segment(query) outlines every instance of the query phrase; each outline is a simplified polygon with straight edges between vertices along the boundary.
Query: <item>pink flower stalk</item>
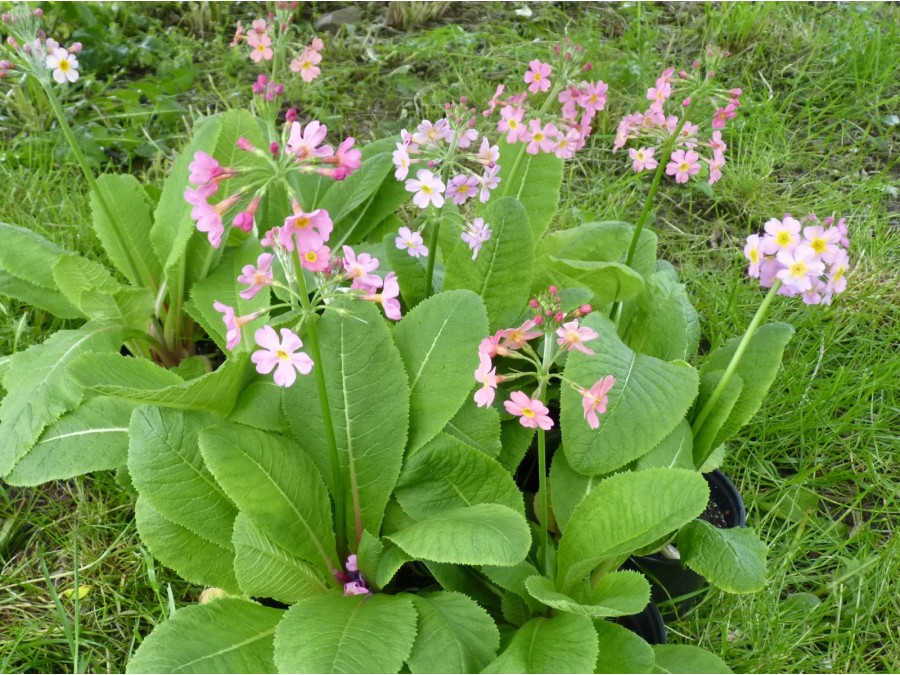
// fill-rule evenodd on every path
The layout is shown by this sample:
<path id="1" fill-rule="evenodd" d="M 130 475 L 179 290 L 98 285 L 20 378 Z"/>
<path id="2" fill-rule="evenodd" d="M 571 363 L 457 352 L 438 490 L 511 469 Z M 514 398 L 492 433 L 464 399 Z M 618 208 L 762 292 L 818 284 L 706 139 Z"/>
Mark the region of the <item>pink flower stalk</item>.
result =
<path id="1" fill-rule="evenodd" d="M 540 331 L 531 331 L 537 324 L 532 320 L 526 320 L 520 327 L 513 329 L 503 329 L 497 333 L 504 339 L 501 346 L 507 349 L 514 350 L 521 349 L 529 341 L 544 334 Z"/>
<path id="2" fill-rule="evenodd" d="M 357 256 L 351 247 L 344 245 L 343 250 L 344 255 L 343 264 L 344 270 L 352 280 L 351 288 L 361 289 L 373 293 L 383 284 L 382 279 L 375 272 L 378 268 L 379 262 L 377 258 L 372 258 L 368 253 L 362 253 Z"/>
<path id="3" fill-rule="evenodd" d="M 250 54 L 250 58 L 254 63 L 258 63 L 263 60 L 268 61 L 273 59 L 274 52 L 271 46 L 272 42 L 270 37 L 265 33 L 260 33 L 255 30 L 251 30 L 247 35 L 247 41 L 252 50 Z"/>
<path id="4" fill-rule="evenodd" d="M 469 199 L 475 197 L 480 182 L 477 176 L 461 174 L 452 178 L 449 182 L 447 187 L 446 196 L 452 199 L 454 204 L 458 205 L 462 205 Z"/>
<path id="5" fill-rule="evenodd" d="M 305 82 L 311 82 L 320 75 L 321 70 L 318 66 L 322 59 L 322 57 L 319 52 L 308 47 L 302 51 L 300 55 L 291 60 L 289 67 L 292 72 L 300 73 L 301 79 Z"/>
<path id="6" fill-rule="evenodd" d="M 401 310 L 399 300 L 396 299 L 399 295 L 399 286 L 395 272 L 389 272 L 384 279 L 383 288 L 381 293 L 372 293 L 362 296 L 362 299 L 372 301 L 379 302 L 383 307 L 386 317 L 393 320 L 399 320 L 401 317 Z"/>
<path id="7" fill-rule="evenodd" d="M 526 152 L 530 154 L 538 154 L 539 151 L 548 152 L 552 152 L 556 144 L 555 139 L 559 132 L 555 125 L 552 122 L 542 127 L 540 119 L 534 119 L 529 122 L 528 129 L 522 135 L 522 140 L 527 141 Z"/>
<path id="8" fill-rule="evenodd" d="M 815 251 L 810 247 L 804 244 L 799 244 L 793 251 L 783 250 L 777 253 L 776 260 L 784 267 L 776 273 L 776 278 L 781 279 L 785 287 L 801 293 L 810 289 L 814 280 L 824 273 L 824 264 L 818 260 Z"/>
<path id="9" fill-rule="evenodd" d="M 460 234 L 463 242 L 467 243 L 472 251 L 472 260 L 475 260 L 483 244 L 491 238 L 492 232 L 489 224 L 485 223 L 483 218 L 475 218 L 473 222 L 467 225 L 466 230 Z"/>
<path id="10" fill-rule="evenodd" d="M 581 389 L 584 417 L 591 429 L 595 429 L 599 428 L 599 423 L 598 414 L 602 414 L 607 411 L 608 399 L 607 394 L 611 390 L 615 383 L 615 379 L 613 375 L 609 375 L 601 380 L 599 380 L 589 389 L 585 390 Z"/>
<path id="11" fill-rule="evenodd" d="M 504 402 L 504 406 L 509 413 L 519 417 L 519 421 L 522 426 L 530 428 L 539 428 L 547 430 L 553 427 L 553 420 L 548 416 L 549 410 L 539 399 L 531 399 L 523 391 L 513 391 L 510 400 Z"/>
<path id="12" fill-rule="evenodd" d="M 54 80 L 59 84 L 75 82 L 79 76 L 78 68 L 79 66 L 77 58 L 64 49 L 57 47 L 50 52 L 46 58 L 46 63 L 47 67 L 53 70 L 52 75 Z"/>
<path id="13" fill-rule="evenodd" d="M 251 265 L 247 265 L 242 268 L 242 273 L 237 279 L 238 283 L 249 284 L 248 288 L 239 293 L 240 297 L 245 300 L 249 300 L 256 296 L 262 288 L 269 286 L 273 283 L 273 275 L 271 271 L 274 256 L 269 253 L 263 253 L 258 258 L 256 266 Z"/>
<path id="14" fill-rule="evenodd" d="M 636 150 L 632 148 L 629 149 L 629 155 L 633 161 L 632 167 L 635 172 L 639 172 L 652 169 L 658 167 L 658 162 L 654 157 L 655 148 L 651 147 L 643 147 Z"/>
<path id="15" fill-rule="evenodd" d="M 677 150 L 671 154 L 671 160 L 666 167 L 666 174 L 671 176 L 674 175 L 677 183 L 684 183 L 688 181 L 690 176 L 696 175 L 700 170 L 699 157 L 694 151 L 690 150 L 685 151 Z"/>
<path id="16" fill-rule="evenodd" d="M 333 154 L 333 149 L 329 146 L 319 147 L 327 134 L 327 127 L 314 120 L 308 124 L 305 129 L 297 122 L 291 123 L 289 138 L 285 148 L 287 153 L 295 155 L 298 161 L 306 160 L 312 157 L 325 157 Z"/>
<path id="17" fill-rule="evenodd" d="M 498 130 L 502 132 L 507 132 L 506 139 L 507 143 L 514 143 L 521 137 L 522 133 L 527 131 L 523 123 L 524 109 L 520 107 L 506 106 L 500 109 L 501 120 L 498 123 Z"/>
<path id="18" fill-rule="evenodd" d="M 240 343 L 241 337 L 241 328 L 247 323 L 261 316 L 261 312 L 257 312 L 239 317 L 235 315 L 235 309 L 216 300 L 213 304 L 214 309 L 223 314 L 222 318 L 226 328 L 226 349 L 233 350 Z"/>
<path id="19" fill-rule="evenodd" d="M 529 62 L 530 70 L 524 75 L 524 82 L 529 85 L 528 89 L 531 93 L 546 92 L 550 89 L 551 83 L 549 78 L 551 74 L 552 70 L 550 65 L 536 59 Z"/>
<path id="20" fill-rule="evenodd" d="M 296 380 L 297 372 L 304 375 L 310 373 L 314 365 L 313 361 L 306 353 L 299 351 L 303 345 L 301 339 L 289 329 L 285 328 L 280 329 L 281 337 L 280 341 L 274 329 L 267 325 L 256 331 L 254 337 L 257 344 L 262 348 L 253 352 L 250 359 L 255 365 L 258 372 L 265 375 L 275 370 L 274 379 L 276 385 L 284 387 L 291 387 Z"/>
<path id="21" fill-rule="evenodd" d="M 489 407 L 492 403 L 495 397 L 495 391 L 498 383 L 496 374 L 496 370 L 492 365 L 491 358 L 482 352 L 479 352 L 479 366 L 474 373 L 475 380 L 483 386 L 474 394 L 474 399 L 478 407 Z"/>
<path id="22" fill-rule="evenodd" d="M 331 258 L 330 248 L 324 245 L 324 241 L 318 235 L 312 235 L 303 239 L 298 238 L 297 243 L 300 260 L 302 267 L 313 272 L 324 272 L 330 266 Z"/>
<path id="23" fill-rule="evenodd" d="M 594 355 L 593 351 L 584 345 L 585 342 L 598 338 L 600 334 L 588 327 L 579 327 L 577 320 L 573 320 L 562 325 L 556 332 L 559 337 L 556 342 L 567 351 L 577 350 L 587 355 Z"/>
<path id="24" fill-rule="evenodd" d="M 401 227 L 398 231 L 398 235 L 395 239 L 396 248 L 401 249 L 407 249 L 408 253 L 411 257 L 428 256 L 428 249 L 424 244 L 423 236 L 417 231 L 413 231 L 406 227 Z"/>
<path id="25" fill-rule="evenodd" d="M 417 206 L 424 209 L 431 203 L 437 208 L 441 208 L 444 203 L 444 195 L 445 186 L 438 176 L 434 175 L 430 170 L 420 168 L 417 172 L 417 178 L 407 180 L 405 184 L 406 191 L 414 192 L 413 203 Z"/>

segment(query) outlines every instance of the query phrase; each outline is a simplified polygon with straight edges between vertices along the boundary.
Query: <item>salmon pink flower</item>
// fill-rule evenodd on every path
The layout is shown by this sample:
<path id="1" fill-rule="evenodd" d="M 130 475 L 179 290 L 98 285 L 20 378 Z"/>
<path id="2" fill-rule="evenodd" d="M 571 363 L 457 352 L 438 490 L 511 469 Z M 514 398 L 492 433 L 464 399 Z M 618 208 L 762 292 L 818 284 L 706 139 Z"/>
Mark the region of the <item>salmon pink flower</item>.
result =
<path id="1" fill-rule="evenodd" d="M 256 296 L 261 289 L 272 284 L 273 280 L 273 276 L 271 269 L 274 256 L 269 253 L 263 253 L 258 258 L 256 266 L 251 265 L 247 265 L 242 268 L 242 273 L 237 279 L 238 283 L 249 284 L 248 288 L 240 292 L 240 297 L 246 300 L 249 300 Z"/>
<path id="2" fill-rule="evenodd" d="M 595 353 L 583 344 L 583 343 L 600 337 L 598 333 L 589 327 L 579 327 L 577 320 L 573 320 L 562 325 L 556 332 L 559 337 L 557 340 L 557 344 L 569 351 L 574 349 L 588 355 L 592 355 Z"/>
<path id="3" fill-rule="evenodd" d="M 330 248 L 324 245 L 324 241 L 318 235 L 312 235 L 302 240 L 298 239 L 297 243 L 300 260 L 302 267 L 313 272 L 323 272 L 329 268 L 331 256 Z"/>
<path id="4" fill-rule="evenodd" d="M 550 89 L 551 83 L 549 77 L 552 71 L 551 66 L 536 59 L 529 63 L 530 69 L 524 76 L 525 83 L 530 85 L 528 88 L 531 93 L 546 92 Z"/>
<path id="5" fill-rule="evenodd" d="M 553 427 L 553 420 L 548 416 L 549 410 L 539 399 L 531 399 L 523 391 L 513 391 L 510 396 L 510 400 L 504 402 L 504 406 L 509 413 L 519 417 L 519 421 L 522 426 L 530 428 L 539 428 L 547 430 Z"/>
<path id="6" fill-rule="evenodd" d="M 430 171 L 426 169 L 419 169 L 417 173 L 417 178 L 407 180 L 405 184 L 406 191 L 414 192 L 413 203 L 417 206 L 424 209 L 431 203 L 437 208 L 441 208 L 444 203 L 444 198 L 443 194 L 445 189 L 444 183 Z"/>
<path id="7" fill-rule="evenodd" d="M 272 42 L 270 37 L 265 33 L 261 33 L 255 30 L 250 30 L 247 35 L 247 41 L 252 50 L 249 56 L 254 63 L 258 63 L 263 60 L 268 61 L 273 59 L 274 52 L 271 46 Z"/>
<path id="8" fill-rule="evenodd" d="M 540 331 L 531 331 L 537 324 L 532 320 L 526 320 L 520 327 L 513 329 L 505 329 L 497 332 L 504 340 L 501 346 L 508 349 L 515 350 L 521 349 L 527 342 L 544 334 Z"/>
<path id="9" fill-rule="evenodd" d="M 500 111 L 501 118 L 498 124 L 498 130 L 507 132 L 506 142 L 511 144 L 519 140 L 523 132 L 527 131 L 523 123 L 524 109 L 520 107 L 504 106 Z"/>
<path id="10" fill-rule="evenodd" d="M 274 379 L 276 386 L 289 387 L 294 384 L 298 372 L 304 375 L 310 373 L 314 365 L 313 361 L 306 353 L 299 351 L 303 345 L 301 339 L 289 329 L 285 328 L 280 329 L 281 341 L 272 326 L 266 325 L 256 331 L 254 337 L 257 344 L 263 348 L 253 352 L 251 359 L 260 374 L 268 374 L 275 370 Z"/>
<path id="11" fill-rule="evenodd" d="M 383 285 L 382 279 L 374 272 L 378 269 L 379 261 L 366 253 L 362 253 L 357 256 L 351 247 L 344 245 L 343 250 L 344 255 L 343 264 L 344 270 L 352 280 L 351 288 L 355 288 L 373 292 Z"/>
<path id="12" fill-rule="evenodd" d="M 636 150 L 632 148 L 629 149 L 629 155 L 633 161 L 632 167 L 635 172 L 639 172 L 655 168 L 659 165 L 657 161 L 653 156 L 656 149 L 652 147 L 643 147 Z"/>
<path id="13" fill-rule="evenodd" d="M 362 296 L 362 299 L 372 301 L 379 302 L 383 307 L 386 317 L 393 320 L 399 320 L 401 316 L 400 302 L 396 299 L 399 295 L 399 286 L 395 272 L 389 272 L 384 279 L 382 293 L 372 293 Z"/>
<path id="14" fill-rule="evenodd" d="M 584 417 L 590 428 L 595 429 L 599 428 L 599 423 L 598 414 L 602 414 L 607 411 L 608 399 L 607 394 L 611 390 L 615 383 L 615 379 L 613 375 L 609 375 L 597 382 L 588 390 L 581 389 Z"/>
<path id="15" fill-rule="evenodd" d="M 291 61 L 289 67 L 292 72 L 300 73 L 301 79 L 305 82 L 311 82 L 320 75 L 321 70 L 318 66 L 323 57 L 318 52 L 307 47 L 300 54 Z"/>
<path id="16" fill-rule="evenodd" d="M 475 393 L 474 399 L 478 407 L 489 407 L 492 403 L 495 397 L 495 391 L 498 383 L 496 373 L 496 369 L 492 367 L 491 359 L 484 353 L 480 351 L 479 356 L 480 363 L 478 368 L 474 373 L 475 379 L 483 386 Z"/>
<path id="17" fill-rule="evenodd" d="M 398 235 L 395 239 L 396 248 L 401 249 L 406 249 L 411 257 L 428 256 L 428 248 L 424 245 L 424 241 L 421 235 L 418 231 L 414 232 L 406 227 L 401 227 L 398 231 Z"/>
<path id="18" fill-rule="evenodd" d="M 76 57 L 65 49 L 57 47 L 46 57 L 46 63 L 47 67 L 53 70 L 52 76 L 55 81 L 59 83 L 74 82 L 78 79 L 79 75 L 78 69 L 79 65 Z"/>
<path id="19" fill-rule="evenodd" d="M 671 160 L 666 167 L 666 175 L 674 176 L 677 183 L 684 183 L 688 181 L 690 176 L 696 175 L 700 171 L 699 156 L 693 150 L 677 150 L 671 154 Z"/>

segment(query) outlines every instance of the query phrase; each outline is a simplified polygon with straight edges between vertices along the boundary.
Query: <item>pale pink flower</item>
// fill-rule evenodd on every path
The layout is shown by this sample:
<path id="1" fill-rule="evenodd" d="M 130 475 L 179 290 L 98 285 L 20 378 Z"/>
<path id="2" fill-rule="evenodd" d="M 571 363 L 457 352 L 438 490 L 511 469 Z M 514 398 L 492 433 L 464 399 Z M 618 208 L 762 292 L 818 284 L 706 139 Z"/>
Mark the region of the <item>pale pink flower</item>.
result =
<path id="1" fill-rule="evenodd" d="M 534 339 L 544 334 L 540 331 L 531 331 L 537 324 L 532 320 L 526 320 L 520 327 L 513 329 L 505 329 L 498 331 L 498 335 L 505 339 L 500 345 L 507 349 L 515 350 L 520 349 L 530 340 Z"/>
<path id="2" fill-rule="evenodd" d="M 584 390 L 580 390 L 582 394 L 582 401 L 584 416 L 590 428 L 595 429 L 599 428 L 599 423 L 598 414 L 602 414 L 607 411 L 608 399 L 607 394 L 611 390 L 615 383 L 615 379 L 613 375 L 609 375 L 604 378 L 596 382 L 590 389 Z"/>
<path id="3" fill-rule="evenodd" d="M 450 142 L 453 137 L 453 132 L 446 118 L 442 118 L 433 124 L 427 119 L 422 121 L 415 132 L 412 137 L 413 141 L 418 144 L 434 146 L 438 146 L 441 141 Z"/>
<path id="4" fill-rule="evenodd" d="M 322 272 L 329 268 L 331 257 L 330 248 L 324 245 L 324 241 L 316 235 L 311 236 L 303 239 L 298 238 L 297 243 L 299 257 L 302 267 L 313 272 Z"/>
<path id="5" fill-rule="evenodd" d="M 477 161 L 485 167 L 491 167 L 499 161 L 500 154 L 498 145 L 491 145 L 487 137 L 483 137 L 482 142 L 477 155 Z"/>
<path id="6" fill-rule="evenodd" d="M 344 255 L 343 264 L 344 269 L 352 281 L 351 288 L 361 289 L 370 292 L 375 292 L 383 283 L 381 278 L 375 272 L 378 268 L 379 262 L 377 258 L 372 258 L 368 253 L 362 253 L 357 256 L 351 247 L 344 245 L 343 250 Z"/>
<path id="7" fill-rule="evenodd" d="M 727 148 L 727 146 L 722 139 L 721 131 L 717 130 L 713 132 L 711 139 L 708 144 L 713 153 L 720 153 L 724 154 Z"/>
<path id="8" fill-rule="evenodd" d="M 291 71 L 299 73 L 301 78 L 304 82 L 311 82 L 320 75 L 321 70 L 318 66 L 322 59 L 322 57 L 319 52 L 308 47 L 302 51 L 300 55 L 291 60 L 289 67 Z"/>
<path id="9" fill-rule="evenodd" d="M 575 86 L 569 86 L 562 90 L 558 95 L 558 99 L 562 106 L 562 114 L 564 119 L 569 120 L 574 120 L 577 116 L 577 103 L 582 94 L 581 90 Z"/>
<path id="10" fill-rule="evenodd" d="M 295 155 L 298 161 L 304 160 L 313 157 L 324 157 L 333 155 L 333 149 L 329 146 L 319 147 L 327 133 L 327 127 L 314 120 L 308 124 L 305 129 L 296 121 L 291 124 L 289 138 L 285 148 L 287 153 Z"/>
<path id="11" fill-rule="evenodd" d="M 52 77 L 58 83 L 74 82 L 78 79 L 79 75 L 78 69 L 79 65 L 76 57 L 65 49 L 57 47 L 46 56 L 46 63 L 47 67 L 53 70 Z"/>
<path id="12" fill-rule="evenodd" d="M 498 383 L 497 381 L 496 370 L 492 365 L 491 359 L 485 354 L 480 352 L 479 357 L 480 363 L 478 369 L 475 370 L 474 377 L 482 386 L 474 395 L 474 399 L 478 407 L 489 407 L 492 403 L 495 397 L 495 391 Z"/>
<path id="13" fill-rule="evenodd" d="M 572 159 L 582 140 L 582 136 L 576 128 L 569 128 L 566 132 L 560 131 L 556 138 L 556 145 L 554 149 L 556 156 L 562 159 Z"/>
<path id="14" fill-rule="evenodd" d="M 688 181 L 690 176 L 696 175 L 700 170 L 699 157 L 694 151 L 690 150 L 685 151 L 681 150 L 677 150 L 671 154 L 671 160 L 666 167 L 666 175 L 675 176 L 676 183 L 684 183 Z"/>
<path id="15" fill-rule="evenodd" d="M 345 567 L 348 572 L 358 572 L 358 559 L 356 554 L 352 554 L 348 556 L 348 558 Z"/>
<path id="16" fill-rule="evenodd" d="M 527 131 L 523 133 L 522 140 L 527 141 L 526 152 L 530 154 L 538 154 L 539 151 L 548 152 L 552 152 L 556 144 L 555 139 L 559 132 L 556 126 L 552 123 L 542 126 L 540 119 L 531 119 Z"/>
<path id="17" fill-rule="evenodd" d="M 483 244 L 490 239 L 492 232 L 489 224 L 485 223 L 483 218 L 475 218 L 473 222 L 467 225 L 466 230 L 461 233 L 461 240 L 468 244 L 473 253 L 472 260 L 475 260 Z"/>
<path id="18" fill-rule="evenodd" d="M 504 90 L 504 84 L 498 84 L 494 95 L 489 102 L 489 108 L 482 112 L 483 116 L 487 117 L 491 115 L 496 108 L 500 103 L 500 97 Z"/>
<path id="19" fill-rule="evenodd" d="M 824 302 L 830 304 L 833 295 L 841 293 L 846 289 L 847 283 L 846 273 L 849 268 L 849 258 L 848 253 L 844 250 L 839 250 L 834 259 L 828 271 L 828 277 L 825 291 Z"/>
<path id="20" fill-rule="evenodd" d="M 272 42 L 270 37 L 265 33 L 261 33 L 255 30 L 250 30 L 247 35 L 247 41 L 251 49 L 250 57 L 256 64 L 263 60 L 268 61 L 273 59 L 274 52 L 271 46 Z"/>
<path id="21" fill-rule="evenodd" d="M 608 85 L 602 81 L 598 81 L 595 83 L 581 82 L 581 94 L 578 99 L 578 104 L 592 117 L 599 111 L 604 109 L 607 99 Z"/>
<path id="22" fill-rule="evenodd" d="M 776 256 L 777 260 L 783 267 L 775 276 L 782 281 L 785 286 L 797 292 L 803 292 L 809 290 L 812 286 L 812 280 L 823 274 L 824 270 L 824 264 L 818 260 L 816 253 L 812 248 L 804 244 L 800 244 L 791 251 L 785 250 L 779 251 Z"/>
<path id="23" fill-rule="evenodd" d="M 320 51 L 324 48 L 324 44 L 320 37 L 314 37 L 311 42 L 308 48 L 314 51 Z"/>
<path id="24" fill-rule="evenodd" d="M 562 325 L 556 332 L 559 337 L 557 340 L 557 344 L 569 351 L 574 349 L 588 355 L 594 355 L 593 351 L 585 346 L 583 343 L 600 337 L 598 333 L 589 327 L 579 327 L 577 320 L 573 320 Z"/>
<path id="25" fill-rule="evenodd" d="M 343 593 L 345 596 L 370 594 L 372 592 L 360 581 L 351 581 L 344 584 L 344 589 Z"/>
<path id="26" fill-rule="evenodd" d="M 498 124 L 498 130 L 502 132 L 507 132 L 506 139 L 506 143 L 515 143 L 526 129 L 523 123 L 524 109 L 520 107 L 504 106 L 500 112 L 501 118 Z"/>
<path id="27" fill-rule="evenodd" d="M 236 31 L 234 37 L 232 41 L 229 45 L 229 47 L 235 47 L 243 39 L 245 39 L 244 30 L 242 22 L 238 20 Z"/>
<path id="28" fill-rule="evenodd" d="M 260 35 L 267 33 L 269 29 L 268 22 L 264 19 L 256 19 L 251 22 L 251 27 L 250 32 L 255 32 Z"/>
<path id="29" fill-rule="evenodd" d="M 190 173 L 189 178 L 190 182 L 200 186 L 216 181 L 226 174 L 226 169 L 223 168 L 215 158 L 204 152 L 199 151 L 194 153 L 194 159 L 189 166 Z"/>
<path id="30" fill-rule="evenodd" d="M 495 335 L 482 340 L 478 348 L 479 354 L 486 354 L 490 359 L 498 355 L 502 356 L 506 356 L 510 353 L 506 348 L 500 346 L 500 342 L 503 338 L 499 330 Z"/>
<path id="31" fill-rule="evenodd" d="M 801 226 L 800 222 L 790 216 L 785 215 L 783 221 L 773 218 L 765 223 L 764 228 L 767 236 L 763 237 L 761 248 L 762 252 L 767 255 L 774 254 L 780 251 L 793 249 L 800 241 L 800 237 Z"/>
<path id="32" fill-rule="evenodd" d="M 428 256 L 428 249 L 424 244 L 423 236 L 417 231 L 413 231 L 406 227 L 401 227 L 398 231 L 398 235 L 395 239 L 395 246 L 399 249 L 407 249 L 408 253 L 411 257 Z"/>
<path id="33" fill-rule="evenodd" d="M 261 313 L 257 312 L 239 317 L 235 315 L 235 309 L 218 301 L 214 301 L 213 306 L 215 310 L 223 314 L 222 319 L 226 328 L 226 349 L 233 350 L 240 343 L 241 337 L 241 329 L 247 323 L 259 317 Z"/>
<path id="34" fill-rule="evenodd" d="M 750 263 L 748 270 L 749 276 L 753 278 L 759 278 L 760 274 L 760 264 L 763 258 L 760 248 L 760 238 L 758 234 L 753 234 L 748 236 L 744 250 L 744 254 Z"/>
<path id="35" fill-rule="evenodd" d="M 457 147 L 461 149 L 468 149 L 472 143 L 476 142 L 479 134 L 475 129 L 470 128 L 463 131 L 459 136 L 457 140 Z"/>
<path id="36" fill-rule="evenodd" d="M 441 208 L 444 203 L 444 198 L 443 194 L 445 186 L 438 176 L 434 175 L 430 170 L 424 169 L 419 169 L 417 173 L 417 178 L 407 180 L 405 184 L 406 191 L 414 192 L 413 203 L 417 206 L 424 209 L 431 203 L 437 208 Z"/>
<path id="37" fill-rule="evenodd" d="M 306 353 L 299 351 L 303 345 L 302 341 L 297 335 L 287 328 L 281 328 L 281 341 L 272 326 L 266 325 L 256 331 L 254 337 L 257 344 L 263 348 L 253 352 L 251 359 L 260 374 L 268 374 L 275 369 L 274 380 L 277 386 L 289 387 L 294 384 L 298 372 L 304 375 L 310 373 L 314 365 L 312 360 Z"/>
<path id="38" fill-rule="evenodd" d="M 372 293 L 362 296 L 362 299 L 372 301 L 379 302 L 383 307 L 386 317 L 393 320 L 399 320 L 401 317 L 401 310 L 399 300 L 397 300 L 400 291 L 395 272 L 389 272 L 385 277 L 382 291 L 379 293 Z"/>
<path id="39" fill-rule="evenodd" d="M 504 402 L 504 406 L 509 413 L 519 417 L 519 421 L 522 426 L 530 428 L 539 428 L 547 430 L 553 427 L 553 420 L 548 416 L 549 410 L 539 399 L 531 399 L 523 391 L 513 391 L 510 396 L 510 400 Z"/>
<path id="40" fill-rule="evenodd" d="M 458 205 L 462 205 L 469 199 L 474 197 L 478 191 L 479 181 L 478 177 L 471 175 L 460 174 L 452 178 L 448 183 L 446 194 L 447 197 L 452 198 L 454 204 Z"/>
<path id="41" fill-rule="evenodd" d="M 712 159 L 705 159 L 709 167 L 709 176 L 708 183 L 712 185 L 722 178 L 722 169 L 725 164 L 725 159 L 723 154 L 715 152 Z"/>
<path id="42" fill-rule="evenodd" d="M 633 161 L 632 167 L 635 172 L 639 172 L 655 168 L 659 165 L 654 156 L 655 148 L 651 147 L 647 148 L 643 147 L 636 150 L 632 148 L 629 149 L 629 155 Z"/>
<path id="43" fill-rule="evenodd" d="M 240 292 L 240 297 L 246 300 L 249 300 L 256 296 L 261 289 L 273 283 L 273 275 L 271 271 L 274 256 L 269 253 L 263 253 L 258 258 L 256 266 L 251 265 L 247 265 L 242 268 L 242 273 L 237 279 L 238 283 L 249 284 L 248 288 Z"/>
<path id="44" fill-rule="evenodd" d="M 408 150 L 408 146 L 398 142 L 396 145 L 396 149 L 391 156 L 396 169 L 394 176 L 397 181 L 405 180 L 407 177 L 410 165 L 410 158 Z"/>
<path id="45" fill-rule="evenodd" d="M 664 80 L 662 81 L 657 81 L 657 86 L 649 88 L 646 95 L 647 100 L 661 104 L 671 96 L 672 90 L 670 83 Z"/>
<path id="46" fill-rule="evenodd" d="M 552 70 L 550 65 L 535 59 L 529 63 L 530 69 L 524 76 L 525 83 L 530 85 L 528 88 L 531 93 L 545 92 L 549 90 L 551 85 L 549 77 L 551 74 Z"/>
<path id="47" fill-rule="evenodd" d="M 814 250 L 821 260 L 827 263 L 831 263 L 835 258 L 840 250 L 838 244 L 841 237 L 839 230 L 835 227 L 826 229 L 821 226 L 808 226 L 803 229 L 803 235 L 806 243 Z"/>
<path id="48" fill-rule="evenodd" d="M 500 166 L 496 165 L 492 167 L 486 168 L 481 178 L 481 188 L 479 194 L 479 200 L 483 203 L 488 201 L 490 196 L 490 191 L 496 189 L 502 179 L 499 176 Z"/>
<path id="49" fill-rule="evenodd" d="M 730 102 L 725 108 L 717 109 L 713 117 L 712 126 L 713 129 L 721 129 L 725 127 L 727 120 L 732 119 L 736 116 L 736 112 L 737 106 Z"/>

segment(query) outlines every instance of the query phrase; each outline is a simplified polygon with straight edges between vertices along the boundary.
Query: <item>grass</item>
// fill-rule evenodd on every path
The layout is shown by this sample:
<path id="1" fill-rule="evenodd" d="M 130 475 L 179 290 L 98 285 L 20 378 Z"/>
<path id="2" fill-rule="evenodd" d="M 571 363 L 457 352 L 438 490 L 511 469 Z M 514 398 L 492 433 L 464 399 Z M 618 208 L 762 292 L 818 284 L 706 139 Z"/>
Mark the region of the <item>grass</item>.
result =
<path id="1" fill-rule="evenodd" d="M 900 670 L 900 600 L 890 586 L 900 575 L 899 502 L 900 360 L 897 355 L 900 255 L 898 141 L 900 51 L 897 8 L 889 4 L 532 4 L 530 18 L 518 17 L 512 4 L 450 4 L 443 17 L 403 32 L 381 27 L 382 7 L 365 6 L 362 20 L 329 39 L 323 78 L 304 93 L 304 112 L 363 139 L 396 132 L 462 95 L 486 101 L 499 81 L 514 77 L 564 33 L 589 49 L 597 76 L 610 83 L 610 103 L 589 146 L 569 165 L 557 227 L 585 217 L 635 219 L 648 181 L 630 174 L 626 158 L 608 152 L 618 118 L 640 106 L 644 90 L 665 65 L 687 63 L 710 41 L 733 52 L 720 77 L 745 91 L 741 113 L 725 133 L 730 161 L 714 191 L 663 184 L 654 223 L 666 258 L 676 263 L 702 317 L 704 343 L 712 348 L 743 330 L 763 296 L 745 279 L 739 253 L 744 237 L 783 212 L 847 215 L 851 233 L 853 270 L 849 289 L 829 307 L 808 307 L 779 297 L 771 317 L 797 327 L 765 406 L 730 446 L 724 467 L 746 498 L 749 522 L 770 546 L 769 584 L 758 595 L 734 596 L 713 592 L 691 613 L 669 626 L 671 640 L 703 645 L 722 656 L 736 672 L 888 672 Z M 142 634 L 200 592 L 154 562 L 135 535 L 131 498 L 108 472 L 35 488 L 0 487 L 0 671 L 121 671 Z M 87 102 L 68 101 L 88 146 L 104 130 L 110 151 L 92 155 L 100 167 L 133 171 L 159 185 L 193 115 L 245 102 L 250 65 L 226 47 L 234 21 L 252 16 L 249 6 L 192 4 L 183 12 L 171 5 L 46 9 L 61 35 L 94 25 L 113 25 L 112 38 L 95 54 L 96 76 Z M 0 118 L 0 170 L 7 197 L 0 204 L 0 220 L 30 227 L 74 251 L 103 258 L 90 226 L 86 189 L 75 168 L 60 162 L 62 144 L 40 102 L 7 97 Z M 0 297 L 0 355 L 40 342 L 64 324 L 45 314 Z M 192 51 L 202 44 L 205 54 L 193 85 L 151 93 L 149 103 L 122 98 L 125 82 L 161 82 L 193 70 Z M 312 21 L 335 4 L 303 5 L 301 18 Z M 152 38 L 156 46 L 144 55 L 134 46 Z M 214 78 L 202 69 L 203 62 L 221 64 Z M 114 58 L 117 39 L 128 50 L 121 61 Z"/>

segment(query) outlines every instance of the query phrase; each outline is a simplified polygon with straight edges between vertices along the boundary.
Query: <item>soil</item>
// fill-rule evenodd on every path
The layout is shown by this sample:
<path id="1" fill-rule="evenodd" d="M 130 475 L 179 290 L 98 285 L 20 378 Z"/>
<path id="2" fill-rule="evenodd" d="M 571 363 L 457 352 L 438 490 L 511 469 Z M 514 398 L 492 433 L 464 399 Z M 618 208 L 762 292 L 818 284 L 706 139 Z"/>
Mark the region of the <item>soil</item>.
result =
<path id="1" fill-rule="evenodd" d="M 720 529 L 727 529 L 732 519 L 733 511 L 726 506 L 721 505 L 710 499 L 703 513 L 698 518 Z"/>

